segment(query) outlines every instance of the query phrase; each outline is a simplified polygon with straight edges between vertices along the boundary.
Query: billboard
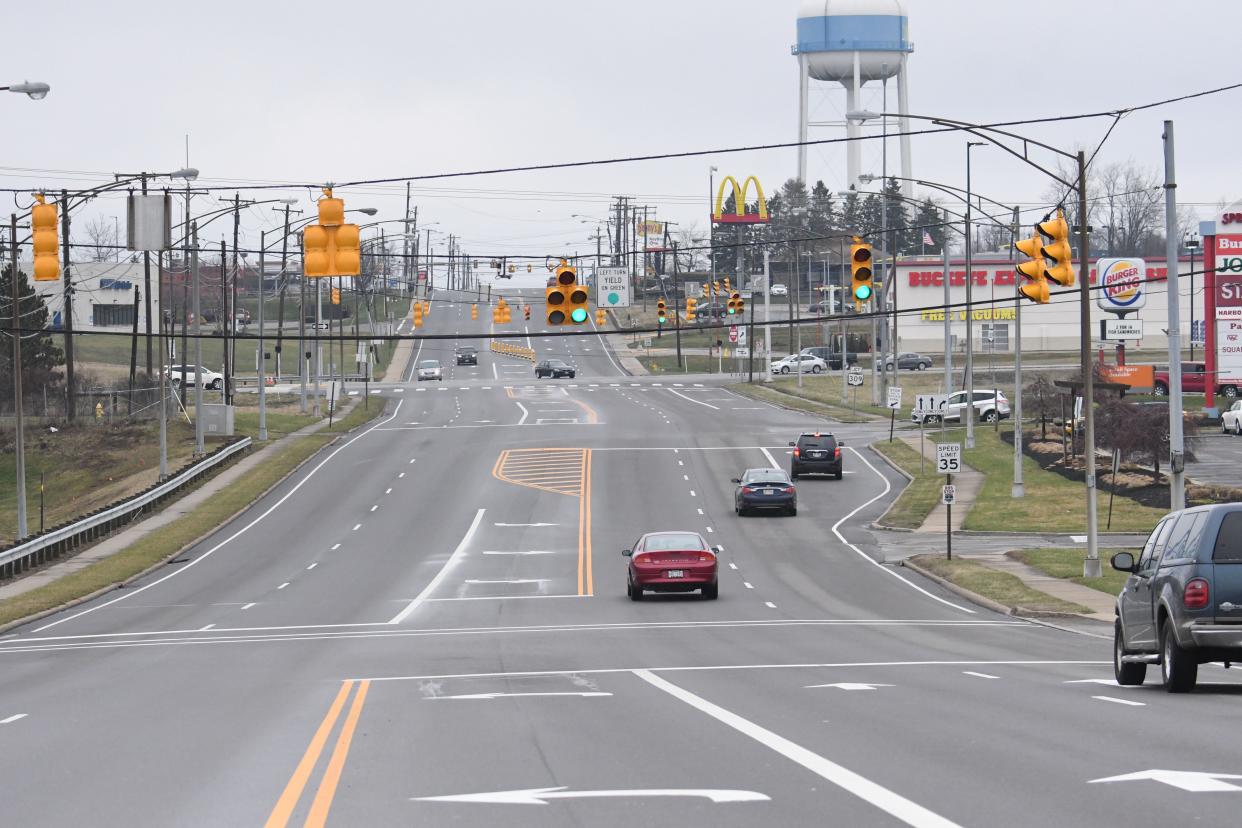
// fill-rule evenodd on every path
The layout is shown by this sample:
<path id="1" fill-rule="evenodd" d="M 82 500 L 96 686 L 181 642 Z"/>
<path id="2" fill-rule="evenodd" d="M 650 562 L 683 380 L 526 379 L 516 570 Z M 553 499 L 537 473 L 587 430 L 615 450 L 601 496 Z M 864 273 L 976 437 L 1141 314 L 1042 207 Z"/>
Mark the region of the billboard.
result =
<path id="1" fill-rule="evenodd" d="M 1144 260 L 1136 258 L 1100 258 L 1097 263 L 1096 269 L 1102 287 L 1097 293 L 1097 304 L 1103 310 L 1115 313 L 1127 313 L 1144 307 L 1146 303 L 1146 265 Z"/>

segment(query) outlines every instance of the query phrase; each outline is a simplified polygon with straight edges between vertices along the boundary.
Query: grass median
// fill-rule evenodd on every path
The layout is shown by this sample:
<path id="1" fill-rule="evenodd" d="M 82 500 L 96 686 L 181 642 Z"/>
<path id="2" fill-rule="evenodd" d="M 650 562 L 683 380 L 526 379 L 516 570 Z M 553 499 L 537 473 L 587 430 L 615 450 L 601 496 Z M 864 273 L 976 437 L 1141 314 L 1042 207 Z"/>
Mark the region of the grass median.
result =
<path id="1" fill-rule="evenodd" d="M 190 543 L 219 527 L 233 515 L 253 502 L 270 488 L 342 433 L 358 426 L 379 415 L 383 409 L 380 405 L 372 406 L 369 411 L 359 404 L 343 418 L 335 422 L 331 430 L 293 439 L 276 449 L 269 458 L 187 514 L 156 533 L 152 533 L 118 553 L 37 589 L 0 602 L 0 626 L 56 607 L 132 577 L 176 553 Z"/>
<path id="2" fill-rule="evenodd" d="M 835 421 L 845 423 L 859 423 L 868 422 L 872 419 L 846 408 L 787 393 L 776 389 L 773 384 L 756 384 L 744 383 L 729 386 L 730 390 L 755 399 L 822 416 Z"/>
<path id="3" fill-rule="evenodd" d="M 1010 551 L 1008 556 L 1052 577 L 1068 580 L 1114 596 L 1119 595 L 1127 580 L 1127 574 L 1112 569 L 1108 561 L 1114 553 L 1123 550 L 1100 550 L 1100 557 L 1103 562 L 1101 578 L 1083 578 L 1083 562 L 1086 556 L 1085 548 L 1079 548 L 1045 548 Z"/>
<path id="4" fill-rule="evenodd" d="M 872 447 L 901 468 L 915 474 L 915 478 L 906 488 L 883 518 L 882 524 L 894 528 L 916 529 L 921 526 L 936 504 L 940 502 L 943 479 L 933 473 L 918 474 L 920 462 L 918 453 L 903 442 L 897 441 L 890 443 L 885 440 L 874 443 Z M 935 465 L 928 462 L 925 467 Z"/>
<path id="5" fill-rule="evenodd" d="M 1051 596 L 1030 587 L 1015 575 L 993 569 L 972 560 L 959 558 L 950 560 L 938 555 L 920 555 L 910 559 L 913 563 L 958 586 L 1010 608 L 1017 614 L 1086 614 L 1090 612 L 1089 608 Z"/>

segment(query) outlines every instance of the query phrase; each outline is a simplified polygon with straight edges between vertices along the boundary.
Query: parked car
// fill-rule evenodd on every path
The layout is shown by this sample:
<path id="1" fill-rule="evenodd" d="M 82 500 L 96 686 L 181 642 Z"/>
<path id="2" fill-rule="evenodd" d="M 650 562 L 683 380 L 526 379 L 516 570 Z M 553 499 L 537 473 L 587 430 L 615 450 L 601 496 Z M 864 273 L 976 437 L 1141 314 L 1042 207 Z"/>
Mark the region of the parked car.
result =
<path id="1" fill-rule="evenodd" d="M 443 381 L 443 374 L 441 365 L 438 360 L 424 360 L 419 363 L 417 373 L 417 381 L 432 380 Z"/>
<path id="2" fill-rule="evenodd" d="M 1242 399 L 1233 403 L 1231 407 L 1221 415 L 1222 433 L 1232 433 L 1238 436 L 1242 436 Z"/>
<path id="3" fill-rule="evenodd" d="M 783 470 L 769 467 L 747 469 L 741 477 L 731 480 L 735 485 L 735 513 L 740 516 L 759 510 L 776 510 L 794 517 L 797 513 L 797 498 L 796 489 L 790 478 Z"/>
<path id="4" fill-rule="evenodd" d="M 1206 389 L 1207 370 L 1204 362 L 1183 362 L 1181 368 L 1182 392 L 1204 393 Z M 1242 377 L 1232 376 L 1217 370 L 1215 380 L 1216 384 L 1215 393 L 1230 399 L 1236 399 L 1242 386 Z M 1153 372 L 1153 394 L 1157 396 L 1168 395 L 1170 387 L 1170 371 L 1166 369 Z"/>
<path id="5" fill-rule="evenodd" d="M 1116 681 L 1123 686 L 1143 684 L 1148 664 L 1160 664 L 1163 686 L 1170 692 L 1188 692 L 1195 687 L 1199 663 L 1242 661 L 1242 504 L 1234 503 L 1196 507 L 1169 514 L 1156 526 L 1140 553 L 1122 552 L 1112 556 L 1111 566 L 1129 575 L 1115 605 L 1113 660 Z"/>
<path id="6" fill-rule="evenodd" d="M 975 390 L 974 395 L 974 408 L 980 421 L 994 422 L 998 419 L 1007 419 L 1012 415 L 1009 403 L 1003 392 L 988 390 Z M 921 416 L 912 412 L 911 417 L 912 422 L 936 423 L 943 419 L 948 422 L 961 422 L 964 411 L 969 407 L 967 391 L 959 391 L 949 396 L 941 415 L 933 414 Z"/>
<path id="7" fill-rule="evenodd" d="M 896 365 L 899 370 L 923 370 L 930 369 L 933 363 L 930 357 L 921 354 L 908 352 L 897 354 Z M 885 359 L 884 366 L 886 370 L 893 371 L 894 361 L 891 355 Z"/>
<path id="8" fill-rule="evenodd" d="M 204 387 L 211 390 L 220 390 L 223 386 L 223 375 L 219 373 L 200 367 L 196 368 L 190 365 L 172 365 L 165 368 L 166 376 L 173 387 L 179 387 L 183 382 L 194 388 L 201 382 Z"/>
<path id="9" fill-rule="evenodd" d="M 576 369 L 572 366 L 559 359 L 548 359 L 540 362 L 534 367 L 536 379 L 545 377 L 554 379 L 559 378 L 566 377 L 571 379 L 576 377 Z"/>
<path id="10" fill-rule="evenodd" d="M 841 353 L 826 346 L 811 346 L 802 349 L 800 353 L 815 356 L 825 361 L 829 368 L 833 370 L 840 370 L 842 366 L 842 360 Z M 858 363 L 858 353 L 847 351 L 845 357 L 847 365 L 854 365 Z"/>
<path id="11" fill-rule="evenodd" d="M 833 311 L 829 302 L 818 302 L 808 305 L 806 313 L 810 316 L 825 316 L 830 315 Z"/>
<path id="12" fill-rule="evenodd" d="M 621 553 L 628 558 L 627 595 L 634 601 L 640 601 L 645 590 L 660 592 L 686 592 L 699 590 L 704 599 L 713 600 L 718 597 L 718 578 L 716 553 L 699 533 L 690 531 L 666 531 L 648 533 L 639 538 L 631 549 L 626 549 Z"/>
<path id="13" fill-rule="evenodd" d="M 843 476 L 842 448 L 844 444 L 831 433 L 815 432 L 801 434 L 797 440 L 789 443 L 793 450 L 791 454 L 790 476 L 794 481 L 805 474 L 822 474 L 834 476 L 839 481 Z"/>
<path id="14" fill-rule="evenodd" d="M 828 369 L 827 363 L 818 357 L 808 354 L 800 353 L 795 355 L 791 355 L 771 364 L 771 372 L 777 374 L 788 374 L 792 372 L 811 373 L 817 374 L 822 373 Z"/>
<path id="15" fill-rule="evenodd" d="M 788 290 L 786 286 L 782 284 L 772 284 L 770 287 L 770 294 L 773 296 L 788 296 Z"/>

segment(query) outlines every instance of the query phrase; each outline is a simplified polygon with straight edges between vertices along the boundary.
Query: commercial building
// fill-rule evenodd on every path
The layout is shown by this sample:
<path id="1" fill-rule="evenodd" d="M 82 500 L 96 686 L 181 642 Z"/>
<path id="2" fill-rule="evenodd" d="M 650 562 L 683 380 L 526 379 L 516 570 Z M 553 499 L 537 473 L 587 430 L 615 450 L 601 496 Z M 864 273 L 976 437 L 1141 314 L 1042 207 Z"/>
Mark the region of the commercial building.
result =
<path id="1" fill-rule="evenodd" d="M 137 320 L 139 334 L 147 334 L 146 305 L 147 299 L 144 294 L 144 270 L 142 262 L 76 262 L 71 265 L 73 319 L 72 326 L 75 331 L 99 331 L 127 333 L 133 330 L 137 289 Z M 49 312 L 49 326 L 57 330 L 64 328 L 64 274 L 58 281 L 32 282 L 37 293 L 43 297 Z M 161 308 L 157 289 L 158 271 L 153 262 L 151 277 L 153 288 L 151 300 L 151 330 L 158 332 Z M 27 260 L 18 266 L 29 275 L 32 271 L 32 264 Z"/>

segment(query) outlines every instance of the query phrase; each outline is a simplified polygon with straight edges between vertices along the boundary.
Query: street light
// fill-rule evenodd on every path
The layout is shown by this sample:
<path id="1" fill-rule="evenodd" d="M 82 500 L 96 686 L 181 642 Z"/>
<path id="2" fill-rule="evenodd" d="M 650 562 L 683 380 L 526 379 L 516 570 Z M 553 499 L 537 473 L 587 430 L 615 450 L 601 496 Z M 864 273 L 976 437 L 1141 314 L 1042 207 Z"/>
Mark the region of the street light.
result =
<path id="1" fill-rule="evenodd" d="M 0 91 L 9 91 L 15 93 L 26 94 L 31 100 L 41 100 L 46 97 L 50 90 L 50 86 L 42 82 L 27 82 L 0 87 Z"/>

